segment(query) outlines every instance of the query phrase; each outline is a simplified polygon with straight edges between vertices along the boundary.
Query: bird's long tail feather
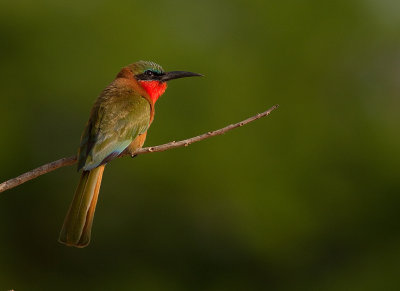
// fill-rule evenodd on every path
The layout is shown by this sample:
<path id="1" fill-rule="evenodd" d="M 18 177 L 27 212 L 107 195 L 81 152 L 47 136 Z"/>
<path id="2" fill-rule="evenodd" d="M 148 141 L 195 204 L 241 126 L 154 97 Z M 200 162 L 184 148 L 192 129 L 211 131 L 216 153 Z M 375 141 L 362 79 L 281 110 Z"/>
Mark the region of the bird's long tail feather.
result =
<path id="1" fill-rule="evenodd" d="M 95 210 L 101 183 L 103 173 L 105 165 L 103 165 L 89 171 L 83 171 L 72 202 L 69 209 L 60 233 L 59 242 L 69 246 L 79 247 L 81 248 L 86 246 L 90 243 L 91 229 Z"/>

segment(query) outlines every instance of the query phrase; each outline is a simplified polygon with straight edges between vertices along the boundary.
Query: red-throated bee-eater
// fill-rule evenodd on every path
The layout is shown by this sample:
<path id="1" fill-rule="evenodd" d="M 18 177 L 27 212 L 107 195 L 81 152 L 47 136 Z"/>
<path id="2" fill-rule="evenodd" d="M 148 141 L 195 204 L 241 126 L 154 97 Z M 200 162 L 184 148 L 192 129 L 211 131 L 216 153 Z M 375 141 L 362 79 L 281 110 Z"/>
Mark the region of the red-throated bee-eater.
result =
<path id="1" fill-rule="evenodd" d="M 174 79 L 201 75 L 196 73 L 181 71 L 165 72 L 161 66 L 152 62 L 140 61 L 123 68 L 112 83 L 104 89 L 92 107 L 89 119 L 82 135 L 78 155 L 78 169 L 83 171 L 72 202 L 67 214 L 58 241 L 69 246 L 84 247 L 90 243 L 91 229 L 105 164 L 123 153 L 133 154 L 137 149 L 141 148 L 146 138 L 147 131 L 154 118 L 154 107 L 157 100 L 165 91 L 167 87 L 167 81 Z"/>

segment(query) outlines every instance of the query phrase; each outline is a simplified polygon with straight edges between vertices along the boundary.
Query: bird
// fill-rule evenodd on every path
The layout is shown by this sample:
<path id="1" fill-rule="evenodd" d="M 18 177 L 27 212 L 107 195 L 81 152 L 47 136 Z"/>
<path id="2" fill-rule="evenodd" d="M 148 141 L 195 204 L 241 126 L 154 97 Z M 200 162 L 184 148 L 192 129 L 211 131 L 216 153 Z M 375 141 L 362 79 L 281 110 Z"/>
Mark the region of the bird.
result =
<path id="1" fill-rule="evenodd" d="M 91 110 L 89 119 L 82 134 L 77 156 L 78 166 L 78 171 L 82 170 L 80 179 L 62 227 L 59 238 L 59 242 L 65 245 L 81 248 L 86 247 L 90 242 L 93 220 L 104 170 L 107 163 L 121 155 L 127 154 L 134 156 L 135 151 L 141 148 L 145 141 L 148 129 L 152 123 L 155 113 L 155 104 L 158 99 L 166 90 L 168 81 L 180 78 L 202 76 L 201 74 L 184 71 L 173 71 L 165 72 L 161 66 L 151 61 L 139 61 L 122 68 L 115 78 L 101 93 L 95 102 Z"/>

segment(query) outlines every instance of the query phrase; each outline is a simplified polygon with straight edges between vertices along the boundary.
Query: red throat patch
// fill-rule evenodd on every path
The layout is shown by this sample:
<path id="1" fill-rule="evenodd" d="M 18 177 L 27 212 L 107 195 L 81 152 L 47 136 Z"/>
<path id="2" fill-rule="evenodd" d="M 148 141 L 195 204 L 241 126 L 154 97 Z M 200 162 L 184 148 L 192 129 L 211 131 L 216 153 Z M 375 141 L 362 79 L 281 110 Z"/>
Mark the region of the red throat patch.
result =
<path id="1" fill-rule="evenodd" d="M 167 83 L 166 82 L 152 81 L 139 81 L 140 85 L 144 88 L 149 95 L 154 104 L 158 99 L 165 91 L 167 87 Z"/>

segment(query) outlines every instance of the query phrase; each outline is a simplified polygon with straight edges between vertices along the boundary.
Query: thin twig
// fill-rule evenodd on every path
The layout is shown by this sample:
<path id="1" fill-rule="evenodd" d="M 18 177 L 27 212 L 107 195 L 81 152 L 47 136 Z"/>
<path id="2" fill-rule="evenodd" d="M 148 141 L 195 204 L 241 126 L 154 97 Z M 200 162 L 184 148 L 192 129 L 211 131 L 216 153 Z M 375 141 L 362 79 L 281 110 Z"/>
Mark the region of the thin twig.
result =
<path id="1" fill-rule="evenodd" d="M 198 136 L 176 142 L 176 141 L 171 142 L 161 145 L 143 148 L 137 150 L 134 155 L 135 156 L 147 153 L 159 152 L 164 151 L 178 147 L 187 146 L 191 144 L 211 137 L 223 134 L 235 128 L 240 127 L 263 117 L 268 116 L 271 112 L 279 107 L 279 105 L 275 105 L 263 113 L 260 113 L 247 119 L 237 123 L 229 125 L 223 128 L 213 131 L 208 132 Z M 21 175 L 17 177 L 4 182 L 0 184 L 0 193 L 20 185 L 28 181 L 48 173 L 57 169 L 65 166 L 69 166 L 75 164 L 77 160 L 76 156 L 72 156 L 64 158 L 49 163 L 32 170 Z"/>

